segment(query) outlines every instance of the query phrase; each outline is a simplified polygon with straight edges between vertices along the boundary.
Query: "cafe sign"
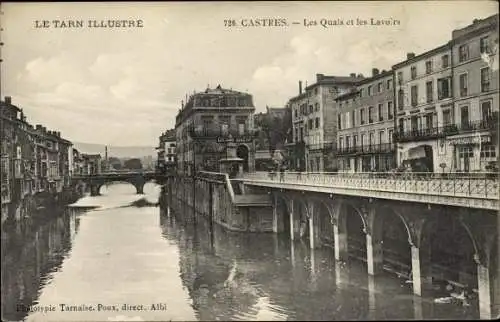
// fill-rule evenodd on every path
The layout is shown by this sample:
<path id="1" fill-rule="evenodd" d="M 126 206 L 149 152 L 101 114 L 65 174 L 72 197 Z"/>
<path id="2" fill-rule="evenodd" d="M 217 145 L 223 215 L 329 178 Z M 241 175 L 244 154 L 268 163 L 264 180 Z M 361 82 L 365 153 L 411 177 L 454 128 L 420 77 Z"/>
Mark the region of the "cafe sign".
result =
<path id="1" fill-rule="evenodd" d="M 491 137 L 489 136 L 474 136 L 470 137 L 465 137 L 448 139 L 450 145 L 458 145 L 477 144 L 482 144 L 491 142 Z"/>
<path id="2" fill-rule="evenodd" d="M 240 137 L 217 137 L 217 143 L 251 143 L 253 140 L 253 138 L 249 136 L 242 136 Z"/>

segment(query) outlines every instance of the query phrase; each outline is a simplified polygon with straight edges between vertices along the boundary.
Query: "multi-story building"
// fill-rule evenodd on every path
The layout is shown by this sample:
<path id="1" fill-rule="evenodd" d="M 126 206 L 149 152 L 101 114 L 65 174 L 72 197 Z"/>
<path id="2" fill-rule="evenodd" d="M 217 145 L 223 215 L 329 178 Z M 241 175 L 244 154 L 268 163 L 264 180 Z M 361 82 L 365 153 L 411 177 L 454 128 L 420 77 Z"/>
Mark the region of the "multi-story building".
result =
<path id="1" fill-rule="evenodd" d="M 334 101 L 336 97 L 345 93 L 353 87 L 359 81 L 363 79 L 362 75 L 351 74 L 350 76 L 326 76 L 322 74 L 317 74 L 315 83 L 306 87 L 304 92 L 302 92 L 302 82 L 299 80 L 299 94 L 289 100 L 288 106 L 290 106 L 292 114 L 293 140 L 293 148 L 290 149 L 292 154 L 292 167 L 297 170 L 318 171 L 330 171 L 337 168 L 336 159 L 333 154 L 336 148 L 337 134 L 337 111 L 335 107 Z"/>
<path id="2" fill-rule="evenodd" d="M 254 133 L 253 114 L 255 110 L 252 95 L 232 90 L 224 89 L 219 85 L 214 89 L 207 88 L 204 92 L 192 94 L 176 116 L 176 123 L 175 128 L 176 132 L 177 172 L 182 175 L 191 175 L 199 169 L 224 172 L 254 171 Z"/>
<path id="3" fill-rule="evenodd" d="M 266 113 L 259 113 L 254 115 L 254 125 L 258 134 L 256 142 L 255 167 L 257 171 L 265 171 L 279 166 L 278 162 L 285 162 L 288 155 L 285 150 L 285 146 L 292 141 L 292 133 L 291 112 L 289 107 L 270 107 L 266 106 Z"/>
<path id="4" fill-rule="evenodd" d="M 176 157 L 176 136 L 175 129 L 171 129 L 164 132 L 159 138 L 159 145 L 157 148 L 158 153 L 157 160 L 157 169 L 161 172 L 168 171 L 176 167 L 177 162 Z"/>
<path id="5" fill-rule="evenodd" d="M 422 172 L 430 171 L 435 172 L 439 170 L 440 164 L 446 163 L 449 168 L 451 163 L 446 162 L 446 148 L 444 142 L 446 127 L 451 124 L 450 112 L 453 106 L 453 98 L 451 85 L 452 69 L 451 47 L 448 43 L 417 56 L 412 53 L 407 54 L 407 60 L 393 66 L 394 75 L 396 80 L 395 95 L 397 99 L 396 114 L 396 123 L 397 159 L 398 165 L 409 166 L 415 171 Z"/>
<path id="6" fill-rule="evenodd" d="M 395 163 L 394 156 L 393 132 L 394 128 L 394 104 L 393 75 L 392 71 L 384 71 L 380 72 L 375 67 L 372 71 L 372 77 L 361 80 L 351 91 L 339 96 L 335 100 L 335 108 L 338 112 L 337 119 L 337 154 L 339 171 L 369 172 L 374 170 L 378 172 L 387 171 L 393 168 Z"/>
<path id="7" fill-rule="evenodd" d="M 486 169 L 491 163 L 496 163 L 498 155 L 498 145 L 496 132 L 498 119 L 498 69 L 494 69 L 488 62 L 489 57 L 494 56 L 493 44 L 498 42 L 498 14 L 483 20 L 475 20 L 473 24 L 461 29 L 453 31 L 452 41 L 417 56 L 412 53 L 408 54 L 406 60 L 393 66 L 396 83 L 394 95 L 397 99 L 396 118 L 397 161 L 399 166 L 410 166 L 415 171 L 451 172 L 458 171 L 477 171 Z"/>
<path id="8" fill-rule="evenodd" d="M 453 31 L 451 43 L 453 70 L 453 82 L 454 104 L 450 109 L 448 117 L 453 125 L 447 138 L 446 150 L 449 149 L 447 162 L 453 169 L 466 172 L 470 171 L 487 170 L 492 164 L 497 164 L 499 152 L 498 141 L 499 79 L 498 64 L 499 14 L 483 19 L 475 19 L 472 24 L 464 28 Z"/>
<path id="9" fill-rule="evenodd" d="M 72 143 L 60 137 L 60 132 L 50 131 L 40 125 L 33 126 L 27 122 L 23 110 L 14 105 L 10 97 L 5 97 L 4 101 L 0 102 L 2 127 L 1 144 L 1 166 L 2 220 L 8 211 L 7 207 L 11 202 L 18 203 L 28 195 L 44 191 L 53 193 L 60 192 L 70 184 L 69 159 L 69 153 Z"/>

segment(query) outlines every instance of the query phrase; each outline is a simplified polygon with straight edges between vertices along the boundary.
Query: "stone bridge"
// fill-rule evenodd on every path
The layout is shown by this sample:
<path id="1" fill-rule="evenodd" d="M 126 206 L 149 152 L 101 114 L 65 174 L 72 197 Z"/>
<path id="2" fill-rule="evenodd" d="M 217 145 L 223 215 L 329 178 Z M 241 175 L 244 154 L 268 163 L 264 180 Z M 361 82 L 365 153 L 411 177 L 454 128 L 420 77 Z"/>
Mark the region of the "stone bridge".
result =
<path id="1" fill-rule="evenodd" d="M 120 172 L 104 173 L 93 175 L 77 175 L 72 177 L 72 185 L 76 186 L 82 183 L 86 184 L 90 189 L 91 196 L 96 196 L 100 195 L 100 188 L 107 183 L 118 182 L 124 182 L 132 184 L 136 189 L 137 194 L 142 194 L 144 193 L 143 189 L 145 184 L 150 181 L 162 184 L 166 182 L 173 175 L 169 174 L 160 173 L 153 171 L 132 171 L 128 172 Z"/>
<path id="2" fill-rule="evenodd" d="M 231 181 L 238 184 L 242 193 L 270 195 L 273 205 L 272 230 L 277 233 L 286 233 L 292 240 L 307 239 L 310 247 L 331 246 L 334 250 L 335 258 L 340 262 L 352 257 L 356 257 L 366 262 L 368 275 L 376 275 L 384 269 L 405 272 L 413 287 L 413 292 L 418 295 L 433 289 L 438 281 L 451 283 L 459 289 L 463 287 L 477 295 L 481 316 L 488 318 L 498 314 L 500 298 L 498 252 L 498 218 L 499 195 L 497 175 L 441 175 L 437 174 L 407 175 L 397 175 L 385 173 L 347 174 L 319 173 L 287 173 L 283 175 L 260 172 L 246 174 L 241 178 Z"/>

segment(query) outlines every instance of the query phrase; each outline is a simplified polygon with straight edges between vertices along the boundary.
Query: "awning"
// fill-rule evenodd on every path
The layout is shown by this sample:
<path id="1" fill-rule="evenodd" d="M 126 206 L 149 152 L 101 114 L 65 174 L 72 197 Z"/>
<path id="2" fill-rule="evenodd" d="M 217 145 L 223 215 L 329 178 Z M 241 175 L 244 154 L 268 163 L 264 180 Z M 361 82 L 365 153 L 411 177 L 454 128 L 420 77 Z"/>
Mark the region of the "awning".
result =
<path id="1" fill-rule="evenodd" d="M 408 150 L 408 157 L 405 159 L 409 160 L 422 158 L 426 157 L 425 149 L 424 146 L 417 146 L 419 147 L 412 148 Z"/>

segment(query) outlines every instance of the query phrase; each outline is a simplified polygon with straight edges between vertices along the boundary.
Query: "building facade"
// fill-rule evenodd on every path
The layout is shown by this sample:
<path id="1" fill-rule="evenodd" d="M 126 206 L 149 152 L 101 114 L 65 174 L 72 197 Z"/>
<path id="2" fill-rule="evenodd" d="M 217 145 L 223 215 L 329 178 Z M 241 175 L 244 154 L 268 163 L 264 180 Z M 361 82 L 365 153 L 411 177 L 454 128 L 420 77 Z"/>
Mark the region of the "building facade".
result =
<path id="1" fill-rule="evenodd" d="M 253 171 L 255 162 L 254 121 L 253 115 L 255 111 L 252 94 L 226 89 L 219 85 L 214 89 L 207 88 L 204 92 L 192 94 L 176 116 L 176 134 L 177 172 L 181 175 L 191 176 L 197 171 L 203 169 L 210 171 L 228 172 L 233 173 L 240 171 Z"/>
<path id="2" fill-rule="evenodd" d="M 317 74 L 315 83 L 306 87 L 302 93 L 302 81 L 299 82 L 299 94 L 289 100 L 288 106 L 290 107 L 292 114 L 292 119 L 293 147 L 288 146 L 292 156 L 292 168 L 297 170 L 314 172 L 319 171 L 331 171 L 337 168 L 337 163 L 334 155 L 336 147 L 337 135 L 337 111 L 335 107 L 334 101 L 336 97 L 345 93 L 355 86 L 357 82 L 364 78 L 360 75 L 352 74 L 346 77 L 342 76 L 326 76 L 323 74 Z"/>
<path id="3" fill-rule="evenodd" d="M 498 68 L 494 68 L 489 59 L 495 56 L 494 48 L 498 41 L 498 15 L 481 20 L 475 20 L 473 24 L 453 32 L 452 40 L 441 46 L 419 55 L 408 54 L 406 60 L 393 66 L 396 83 L 395 89 L 396 105 L 396 120 L 397 162 L 399 166 L 409 167 L 416 172 L 463 172 L 487 170 L 490 165 L 498 160 L 497 124 L 498 120 Z"/>
<path id="4" fill-rule="evenodd" d="M 102 173 L 102 158 L 100 154 L 87 154 L 83 153 L 82 152 L 81 157 L 83 160 L 83 175 L 97 175 Z"/>
<path id="5" fill-rule="evenodd" d="M 482 20 L 477 19 L 470 25 L 464 28 L 452 31 L 452 42 L 453 80 L 454 104 L 450 112 L 450 116 L 453 126 L 447 139 L 448 161 L 456 171 L 482 171 L 491 169 L 491 165 L 498 163 L 499 150 L 498 145 L 499 80 L 498 67 L 498 26 L 499 16 L 495 15 Z"/>
<path id="6" fill-rule="evenodd" d="M 157 148 L 157 171 L 164 172 L 169 170 L 175 168 L 177 163 L 176 152 L 176 141 L 175 128 L 164 132 L 159 138 L 159 145 Z"/>
<path id="7" fill-rule="evenodd" d="M 352 172 L 365 172 L 372 171 L 383 172 L 394 168 L 395 163 L 393 138 L 394 124 L 394 104 L 393 75 L 392 71 L 383 71 L 379 74 L 379 70 L 374 68 L 372 72 L 372 77 L 359 81 L 353 89 L 347 93 L 339 96 L 335 100 L 336 110 L 338 110 L 337 121 L 337 154 L 339 171 Z"/>
<path id="8" fill-rule="evenodd" d="M 449 115 L 453 108 L 451 47 L 448 43 L 417 56 L 412 53 L 406 54 L 408 59 L 392 67 L 396 78 L 395 94 L 397 98 L 396 117 L 396 126 L 397 156 L 398 165 L 411 167 L 413 171 L 422 172 L 438 172 L 445 163 L 451 170 L 451 164 L 447 160 L 445 141 L 447 127 L 452 123 Z"/>
<path id="9" fill-rule="evenodd" d="M 34 127 L 28 123 L 22 109 L 12 103 L 11 97 L 6 97 L 0 104 L 1 130 L 1 186 L 2 222 L 7 217 L 9 204 L 18 204 L 23 200 L 42 192 L 59 193 L 70 186 L 70 151 L 72 146 L 71 142 L 62 138 L 60 132 L 47 130 L 44 126 L 39 124 Z"/>

